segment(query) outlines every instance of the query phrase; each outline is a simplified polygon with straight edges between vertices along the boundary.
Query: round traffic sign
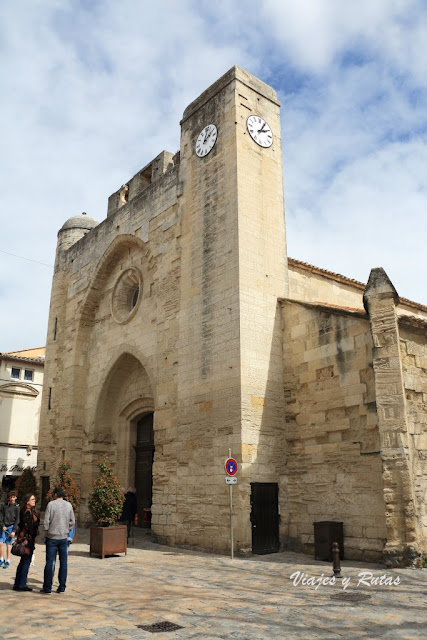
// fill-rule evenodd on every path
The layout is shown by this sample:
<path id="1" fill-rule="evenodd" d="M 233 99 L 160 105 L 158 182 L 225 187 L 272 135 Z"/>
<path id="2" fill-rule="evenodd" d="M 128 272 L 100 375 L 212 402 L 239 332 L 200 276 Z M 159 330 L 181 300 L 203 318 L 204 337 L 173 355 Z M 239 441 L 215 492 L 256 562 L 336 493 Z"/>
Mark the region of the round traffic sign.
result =
<path id="1" fill-rule="evenodd" d="M 238 467 L 236 460 L 232 458 L 228 458 L 225 462 L 225 468 L 226 472 L 229 476 L 233 476 L 237 473 Z"/>

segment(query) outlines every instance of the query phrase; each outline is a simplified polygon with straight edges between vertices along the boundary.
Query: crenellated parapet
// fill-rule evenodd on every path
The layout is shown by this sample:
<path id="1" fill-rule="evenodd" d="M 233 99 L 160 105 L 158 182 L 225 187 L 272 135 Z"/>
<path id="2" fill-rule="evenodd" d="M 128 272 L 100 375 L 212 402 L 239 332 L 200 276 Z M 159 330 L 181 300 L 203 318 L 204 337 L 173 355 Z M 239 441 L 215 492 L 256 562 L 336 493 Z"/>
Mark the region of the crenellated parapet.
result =
<path id="1" fill-rule="evenodd" d="M 179 152 L 175 154 L 167 151 L 163 151 L 153 160 L 136 173 L 132 178 L 109 197 L 108 204 L 107 217 L 113 216 L 119 209 L 127 204 L 156 182 L 171 169 L 179 164 Z"/>

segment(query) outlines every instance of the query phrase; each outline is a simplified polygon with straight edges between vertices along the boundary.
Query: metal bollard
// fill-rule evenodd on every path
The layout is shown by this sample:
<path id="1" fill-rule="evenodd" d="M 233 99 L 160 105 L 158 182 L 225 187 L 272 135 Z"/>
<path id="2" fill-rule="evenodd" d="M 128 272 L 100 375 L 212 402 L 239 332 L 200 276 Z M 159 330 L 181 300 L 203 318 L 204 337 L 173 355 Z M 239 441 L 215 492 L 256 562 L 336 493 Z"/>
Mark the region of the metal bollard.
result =
<path id="1" fill-rule="evenodd" d="M 335 578 L 342 578 L 341 572 L 340 559 L 340 553 L 339 546 L 337 542 L 334 542 L 332 546 L 333 566 L 333 573 Z"/>

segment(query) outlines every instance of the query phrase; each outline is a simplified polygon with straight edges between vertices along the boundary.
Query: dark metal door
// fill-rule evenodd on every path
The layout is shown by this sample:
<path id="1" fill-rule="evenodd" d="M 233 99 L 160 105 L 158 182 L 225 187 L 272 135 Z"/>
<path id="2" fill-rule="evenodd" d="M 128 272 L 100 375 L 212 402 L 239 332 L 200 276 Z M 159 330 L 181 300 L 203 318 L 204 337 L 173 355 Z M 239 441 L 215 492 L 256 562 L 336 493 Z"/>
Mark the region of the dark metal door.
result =
<path id="1" fill-rule="evenodd" d="M 135 482 L 137 495 L 139 524 L 143 524 L 146 520 L 146 516 L 144 519 L 144 509 L 150 509 L 152 502 L 152 468 L 154 456 L 154 449 L 153 415 L 152 413 L 145 416 L 138 421 L 137 426 L 136 460 L 135 471 Z"/>
<path id="2" fill-rule="evenodd" d="M 252 534 L 252 551 L 256 554 L 263 554 L 277 552 L 280 546 L 279 539 L 278 483 L 251 483 L 251 512 Z"/>

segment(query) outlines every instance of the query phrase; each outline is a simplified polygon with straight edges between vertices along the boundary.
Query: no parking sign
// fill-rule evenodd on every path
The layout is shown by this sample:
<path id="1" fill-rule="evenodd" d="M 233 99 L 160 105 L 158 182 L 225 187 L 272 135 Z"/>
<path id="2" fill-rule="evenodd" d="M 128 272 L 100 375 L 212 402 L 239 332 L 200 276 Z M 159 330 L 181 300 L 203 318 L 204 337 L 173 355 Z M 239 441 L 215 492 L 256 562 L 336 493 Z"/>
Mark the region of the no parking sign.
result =
<path id="1" fill-rule="evenodd" d="M 238 468 L 237 462 L 236 460 L 232 458 L 228 458 L 225 462 L 225 469 L 226 473 L 230 476 L 234 476 L 237 472 Z"/>
<path id="2" fill-rule="evenodd" d="M 225 461 L 225 470 L 228 475 L 225 479 L 226 482 L 229 486 L 230 515 L 230 537 L 231 559 L 235 558 L 234 557 L 234 551 L 233 528 L 233 516 L 232 493 L 233 485 L 237 483 L 237 478 L 235 477 L 237 473 L 238 467 L 237 461 L 231 457 L 231 448 L 229 448 L 228 453 L 228 457 Z"/>

